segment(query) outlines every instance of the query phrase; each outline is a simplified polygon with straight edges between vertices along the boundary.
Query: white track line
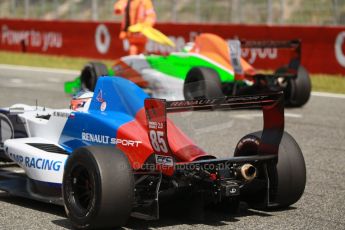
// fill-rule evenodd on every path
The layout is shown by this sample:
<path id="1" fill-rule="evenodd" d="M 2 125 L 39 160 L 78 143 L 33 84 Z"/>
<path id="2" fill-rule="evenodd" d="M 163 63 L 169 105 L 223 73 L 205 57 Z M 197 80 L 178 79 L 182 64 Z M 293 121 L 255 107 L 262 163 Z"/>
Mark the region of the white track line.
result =
<path id="1" fill-rule="evenodd" d="M 251 120 L 258 117 L 262 117 L 264 115 L 261 113 L 250 113 L 248 114 L 239 114 L 233 115 L 233 117 L 241 119 L 250 120 Z M 302 118 L 303 116 L 302 114 L 292 113 L 286 112 L 284 113 L 285 117 L 296 118 Z"/>
<path id="2" fill-rule="evenodd" d="M 284 113 L 285 117 L 296 118 L 301 118 L 304 116 L 301 114 L 299 114 L 286 112 Z"/>
<path id="3" fill-rule="evenodd" d="M 29 71 L 38 72 L 55 73 L 79 75 L 80 73 L 81 72 L 76 70 L 58 69 L 51 68 L 37 67 L 24 66 L 14 65 L 0 64 L 0 69 L 16 70 Z"/>
<path id="4" fill-rule="evenodd" d="M 312 94 L 311 92 L 312 96 L 322 97 L 335 98 L 341 99 L 345 99 L 345 94 L 328 93 L 325 92 L 312 92 Z"/>

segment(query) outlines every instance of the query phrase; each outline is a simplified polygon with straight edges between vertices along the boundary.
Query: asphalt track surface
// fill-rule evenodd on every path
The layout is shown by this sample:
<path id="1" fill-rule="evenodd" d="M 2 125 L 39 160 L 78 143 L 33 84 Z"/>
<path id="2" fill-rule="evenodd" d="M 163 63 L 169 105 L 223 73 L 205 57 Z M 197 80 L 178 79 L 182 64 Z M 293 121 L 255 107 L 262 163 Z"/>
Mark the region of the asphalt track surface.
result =
<path id="1" fill-rule="evenodd" d="M 345 229 L 345 110 L 345 97 L 323 96 L 312 96 L 307 105 L 302 108 L 285 110 L 286 120 L 285 130 L 289 132 L 298 142 L 304 154 L 307 170 L 307 184 L 304 194 L 300 200 L 288 209 L 271 212 L 258 211 L 250 209 L 242 202 L 239 213 L 234 214 L 207 210 L 205 219 L 193 220 L 182 209 L 163 212 L 159 221 L 144 221 L 131 218 L 126 227 L 130 229 L 259 229 Z M 41 70 L 36 71 L 20 70 L 0 65 L 0 107 L 5 107 L 17 103 L 35 104 L 37 98 L 39 105 L 56 108 L 67 107 L 69 98 L 63 92 L 63 81 L 72 80 L 76 73 L 68 71 L 62 71 L 58 72 Z M 216 115 L 221 118 L 208 117 L 204 114 L 191 114 L 183 115 L 182 119 L 176 118 L 178 123 L 187 124 L 194 129 L 196 136 L 205 148 L 216 146 L 227 149 L 223 146 L 234 146 L 239 138 L 244 134 L 260 129 L 261 123 L 261 117 L 259 111 L 239 111 L 232 113 L 220 112 Z M 5 193 L 0 192 L 0 229 L 71 229 L 71 225 L 66 218 L 62 207 L 10 196 Z M 231 148 L 219 155 L 224 157 L 231 153 Z"/>

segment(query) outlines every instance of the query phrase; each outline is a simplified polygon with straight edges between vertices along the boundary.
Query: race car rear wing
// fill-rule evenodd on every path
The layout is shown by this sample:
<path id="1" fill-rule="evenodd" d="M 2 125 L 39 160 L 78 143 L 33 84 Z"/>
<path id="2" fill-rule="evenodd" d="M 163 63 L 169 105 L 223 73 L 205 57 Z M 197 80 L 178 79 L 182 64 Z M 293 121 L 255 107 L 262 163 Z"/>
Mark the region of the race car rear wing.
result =
<path id="1" fill-rule="evenodd" d="M 292 73 L 297 72 L 299 65 L 300 67 L 301 61 L 301 49 L 302 51 L 301 45 L 301 41 L 297 39 L 293 40 L 281 41 L 257 41 L 245 40 L 241 40 L 241 47 L 244 48 L 274 48 L 291 49 L 293 52 L 293 54 L 288 65 L 288 70 Z"/>
<path id="2" fill-rule="evenodd" d="M 172 154 L 167 137 L 167 113 L 183 112 L 190 111 L 217 110 L 224 110 L 247 109 L 258 108 L 263 110 L 263 129 L 259 151 L 259 155 L 277 155 L 279 146 L 284 130 L 284 97 L 282 92 L 276 93 L 263 95 L 243 96 L 234 96 L 211 99 L 185 100 L 179 101 L 167 101 L 163 99 L 158 99 L 150 98 L 145 100 L 145 106 L 149 137 L 151 145 L 156 154 L 169 156 L 173 155 Z"/>

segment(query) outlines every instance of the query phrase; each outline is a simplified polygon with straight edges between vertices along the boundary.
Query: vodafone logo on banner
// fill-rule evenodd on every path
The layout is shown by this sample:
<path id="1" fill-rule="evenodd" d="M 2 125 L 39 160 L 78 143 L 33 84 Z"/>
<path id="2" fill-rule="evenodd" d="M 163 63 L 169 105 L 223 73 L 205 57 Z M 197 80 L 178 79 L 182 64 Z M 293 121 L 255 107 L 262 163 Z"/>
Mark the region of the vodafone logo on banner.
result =
<path id="1" fill-rule="evenodd" d="M 110 45 L 111 41 L 111 37 L 108 28 L 103 24 L 99 24 L 96 29 L 95 36 L 95 44 L 98 51 L 98 52 L 102 54 L 106 54 L 108 52 Z"/>
<path id="2" fill-rule="evenodd" d="M 345 55 L 344 53 L 343 46 L 345 38 L 345 31 L 341 32 L 340 32 L 336 38 L 335 43 L 335 55 L 338 62 L 342 67 L 345 67 Z"/>

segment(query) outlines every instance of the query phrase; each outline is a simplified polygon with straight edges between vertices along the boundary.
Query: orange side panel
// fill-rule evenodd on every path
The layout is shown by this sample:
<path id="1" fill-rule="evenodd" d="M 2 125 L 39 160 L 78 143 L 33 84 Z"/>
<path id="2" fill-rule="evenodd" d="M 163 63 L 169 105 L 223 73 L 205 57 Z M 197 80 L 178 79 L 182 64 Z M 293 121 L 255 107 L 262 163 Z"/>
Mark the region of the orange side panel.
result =
<path id="1" fill-rule="evenodd" d="M 230 51 L 228 47 L 228 45 L 226 41 L 220 37 L 214 34 L 206 33 L 196 36 L 195 45 L 191 51 L 192 52 L 197 53 L 203 55 L 216 62 L 220 64 L 230 71 L 234 70 L 231 64 L 230 55 Z M 242 58 L 241 59 L 241 64 L 245 73 L 249 72 L 253 72 L 254 68 L 246 61 Z"/>

